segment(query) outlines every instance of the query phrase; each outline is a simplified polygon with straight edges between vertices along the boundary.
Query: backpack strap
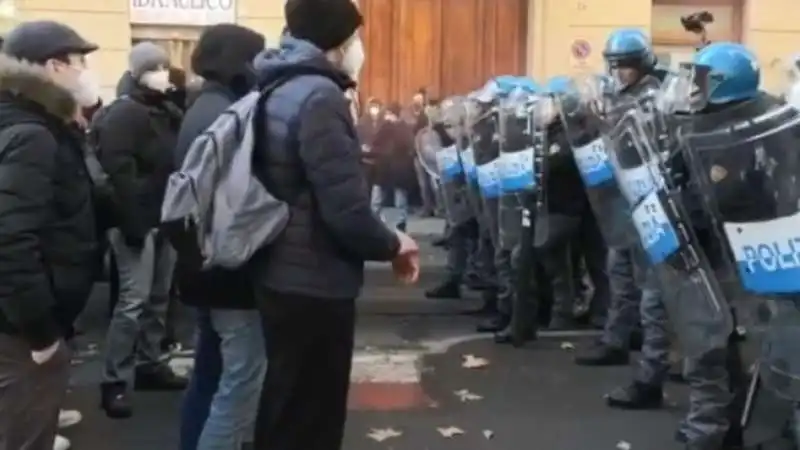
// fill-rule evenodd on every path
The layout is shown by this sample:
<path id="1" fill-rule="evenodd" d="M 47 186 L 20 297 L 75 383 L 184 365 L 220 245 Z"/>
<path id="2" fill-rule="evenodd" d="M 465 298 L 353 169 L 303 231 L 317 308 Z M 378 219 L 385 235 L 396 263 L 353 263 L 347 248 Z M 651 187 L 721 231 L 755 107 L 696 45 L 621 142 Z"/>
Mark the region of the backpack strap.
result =
<path id="1" fill-rule="evenodd" d="M 266 147 L 267 143 L 264 140 L 266 122 L 264 119 L 266 104 L 270 95 L 278 88 L 287 82 L 295 78 L 310 75 L 317 75 L 330 78 L 329 73 L 313 68 L 303 68 L 293 72 L 285 74 L 269 83 L 261 88 L 259 100 L 256 105 L 252 118 L 254 127 L 255 144 L 254 142 L 255 150 L 261 149 L 265 154 L 270 150 Z M 254 174 L 268 190 L 274 194 L 274 190 L 269 187 L 269 179 L 265 170 L 259 170 L 263 165 L 257 163 L 261 157 L 259 151 L 253 151 L 253 168 Z M 305 193 L 307 189 L 302 189 L 290 199 L 278 198 L 286 202 L 291 208 L 301 195 Z M 305 179 L 305 173 L 301 173 L 300 176 Z"/>

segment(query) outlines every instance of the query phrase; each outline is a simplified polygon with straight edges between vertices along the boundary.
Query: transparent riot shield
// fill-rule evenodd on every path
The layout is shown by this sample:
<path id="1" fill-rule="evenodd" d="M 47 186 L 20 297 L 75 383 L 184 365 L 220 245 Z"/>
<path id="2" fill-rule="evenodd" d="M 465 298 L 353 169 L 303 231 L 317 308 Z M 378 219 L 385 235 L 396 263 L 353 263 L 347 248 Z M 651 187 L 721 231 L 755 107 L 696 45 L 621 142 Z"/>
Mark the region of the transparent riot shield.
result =
<path id="1" fill-rule="evenodd" d="M 528 203 L 536 184 L 534 166 L 533 129 L 531 121 L 531 110 L 535 100 L 535 96 L 519 90 L 501 102 L 498 115 L 498 129 L 500 137 L 498 167 L 500 194 L 498 201 L 498 240 L 500 248 L 511 251 L 519 244 L 522 228 L 523 210 Z"/>
<path id="2" fill-rule="evenodd" d="M 738 291 L 730 295 L 735 302 L 737 314 L 748 327 L 748 341 L 752 337 L 760 340 L 762 353 L 758 364 L 760 377 L 765 387 L 780 397 L 796 402 L 800 400 L 800 206 L 800 186 L 797 177 L 800 165 L 800 112 L 791 105 L 772 108 L 756 117 L 720 113 L 697 124 L 682 135 L 687 164 L 702 194 L 702 201 L 712 220 L 712 228 L 723 242 L 726 255 L 722 262 L 734 276 Z M 750 108 L 765 111 L 763 105 Z"/>
<path id="3" fill-rule="evenodd" d="M 662 288 L 662 298 L 683 353 L 687 357 L 699 357 L 715 349 L 726 349 L 734 325 L 733 318 L 706 253 L 707 247 L 702 246 L 695 233 L 696 227 L 684 206 L 684 192 L 679 184 L 672 178 L 671 159 L 666 156 L 670 150 L 659 148 L 653 132 L 657 127 L 639 110 L 633 109 L 625 113 L 607 135 L 608 142 L 613 149 L 608 155 L 623 197 L 629 206 L 632 222 L 640 241 L 641 248 L 649 263 L 647 267 L 648 276 L 654 278 Z"/>
<path id="4" fill-rule="evenodd" d="M 443 129 L 434 130 L 435 133 L 444 133 L 448 136 L 438 136 L 440 142 L 444 140 L 453 141 L 451 145 L 441 145 L 436 153 L 436 164 L 438 172 L 439 186 L 447 221 L 451 226 L 456 226 L 466 222 L 473 217 L 473 212 L 467 200 L 467 183 L 466 174 L 460 157 L 461 125 L 463 118 L 463 108 L 461 104 L 463 100 L 459 98 L 448 98 L 441 105 Z"/>
<path id="5" fill-rule="evenodd" d="M 497 107 L 494 103 L 481 104 L 480 113 L 472 127 L 473 140 L 472 144 L 476 168 L 478 190 L 480 198 L 483 222 L 489 231 L 492 242 L 495 246 L 499 245 L 498 204 L 501 193 L 498 163 L 500 143 L 498 129 Z"/>
<path id="6" fill-rule="evenodd" d="M 474 144 L 477 138 L 477 131 L 475 125 L 477 125 L 480 111 L 478 102 L 468 97 L 462 104 L 464 111 L 463 133 L 459 150 L 467 184 L 467 200 L 473 214 L 483 226 L 485 225 L 481 198 L 478 184 L 477 167 L 475 160 L 475 155 Z"/>
<path id="7" fill-rule="evenodd" d="M 609 125 L 614 126 L 604 93 L 591 92 L 587 94 L 582 84 L 591 84 L 584 80 L 575 80 L 574 85 L 568 90 L 569 94 L 563 94 L 558 97 L 559 109 L 563 125 L 592 208 L 601 231 L 609 247 L 627 247 L 637 242 L 637 237 L 630 218 L 628 205 L 622 195 L 614 175 L 614 171 L 609 158 L 608 142 L 605 138 L 604 131 Z"/>

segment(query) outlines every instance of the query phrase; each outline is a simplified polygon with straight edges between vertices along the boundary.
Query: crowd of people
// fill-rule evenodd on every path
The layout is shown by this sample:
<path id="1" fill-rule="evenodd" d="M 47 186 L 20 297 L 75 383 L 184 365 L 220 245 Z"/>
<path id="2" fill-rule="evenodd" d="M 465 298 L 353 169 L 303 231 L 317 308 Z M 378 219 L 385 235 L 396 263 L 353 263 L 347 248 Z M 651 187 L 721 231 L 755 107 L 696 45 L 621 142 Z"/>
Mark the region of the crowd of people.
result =
<path id="1" fill-rule="evenodd" d="M 83 38 L 80 31 L 54 21 L 24 21 L 5 35 L 0 60 L 0 255 L 0 447 L 4 450 L 68 449 L 70 441 L 57 435 L 57 427 L 80 420 L 76 411 L 62 411 L 70 375 L 69 340 L 109 251 L 119 290 L 103 348 L 101 406 L 110 418 L 126 418 L 134 414 L 133 390 L 186 390 L 181 418 L 181 448 L 188 450 L 258 448 L 331 449 L 340 447 L 344 426 L 355 322 L 355 300 L 362 286 L 364 260 L 389 261 L 401 282 L 415 282 L 419 268 L 416 244 L 406 233 L 384 224 L 373 211 L 374 202 L 365 188 L 361 149 L 346 92 L 353 90 L 365 53 L 357 33 L 364 19 L 350 0 L 324 2 L 292 0 L 285 4 L 287 26 L 278 48 L 265 49 L 265 37 L 240 25 L 224 24 L 205 29 L 191 58 L 191 72 L 203 80 L 198 87 L 186 86 L 186 74 L 172 67 L 166 50 L 150 41 L 139 42 L 130 50 L 128 70 L 120 76 L 116 99 L 103 105 L 95 69 L 86 58 L 99 47 Z M 162 225 L 162 205 L 173 174 L 181 169 L 196 140 L 232 105 L 254 90 L 261 93 L 252 169 L 258 181 L 291 211 L 278 238 L 240 267 L 199 268 L 179 250 Z M 189 380 L 174 373 L 162 358 L 166 320 L 173 286 L 183 302 L 197 309 L 196 366 Z"/>
<path id="2" fill-rule="evenodd" d="M 681 349 L 675 365 L 690 391 L 690 409 L 675 436 L 689 450 L 741 449 L 751 406 L 753 380 L 760 376 L 793 405 L 794 361 L 782 334 L 772 341 L 761 372 L 749 373 L 740 356 L 735 300 L 744 295 L 780 302 L 800 288 L 783 278 L 772 284 L 748 279 L 763 247 L 743 249 L 751 272 L 726 273 L 734 240 L 723 232 L 731 222 L 744 234 L 754 222 L 789 221 L 798 208 L 794 158 L 784 150 L 796 145 L 796 110 L 760 90 L 758 60 L 741 44 L 705 42 L 693 60 L 689 82 L 660 68 L 648 38 L 640 30 L 618 29 L 609 36 L 604 53 L 609 72 L 592 78 L 594 89 L 579 89 L 574 80 L 560 75 L 540 84 L 521 77 L 498 77 L 471 94 L 435 101 L 421 88 L 407 108 L 370 98 L 358 118 L 352 94 L 366 55 L 358 34 L 364 18 L 351 0 L 288 0 L 285 6 L 286 28 L 277 47 L 266 49 L 263 35 L 240 25 L 226 24 L 205 28 L 191 57 L 191 70 L 202 82 L 193 88 L 160 45 L 141 41 L 132 48 L 114 100 L 103 105 L 95 72 L 86 57 L 99 48 L 68 25 L 51 21 L 22 22 L 5 36 L 0 57 L 0 450 L 66 450 L 70 441 L 57 435 L 59 427 L 80 420 L 77 412 L 63 410 L 70 374 L 70 340 L 100 271 L 112 265 L 118 289 L 104 346 L 100 405 L 110 419 L 134 415 L 133 390 L 185 390 L 180 422 L 180 449 L 334 450 L 342 447 L 355 332 L 355 300 L 362 286 L 365 261 L 389 261 L 399 281 L 414 284 L 420 271 L 417 243 L 406 234 L 411 193 L 417 192 L 424 215 L 442 214 L 446 219 L 447 277 L 425 294 L 430 298 L 460 298 L 464 286 L 481 292 L 486 316 L 477 330 L 495 333 L 496 342 L 519 345 L 536 338 L 537 329 L 602 328 L 601 338 L 577 354 L 576 363 L 588 366 L 628 365 L 631 349 L 642 349 L 633 380 L 605 396 L 610 407 L 638 410 L 661 408 L 669 375 L 671 347 Z M 174 373 L 163 359 L 170 304 L 174 294 L 197 311 L 195 366 L 189 379 Z M 212 207 L 201 204 L 202 191 L 188 196 L 204 210 L 169 223 L 179 185 L 189 179 L 190 190 L 214 189 Z M 272 238 L 231 228 L 267 205 L 276 216 L 256 219 L 277 229 Z M 254 250 L 240 264 L 213 263 L 220 245 Z M 702 145 L 742 150 L 711 162 L 693 156 Z M 235 183 L 255 180 L 262 190 L 230 187 L 241 154 L 251 155 Z M 662 150 L 645 162 L 640 149 L 653 147 Z M 783 433 L 793 418 L 784 416 L 773 425 Z M 576 311 L 576 299 L 590 294 L 587 309 Z M 787 375 L 779 390 L 773 365 Z M 390 202 L 399 213 L 390 221 L 384 207 Z M 203 158 L 215 175 L 196 171 Z M 756 209 L 730 206 L 733 197 Z M 712 298 L 715 311 L 697 306 Z M 503 177 L 513 167 L 513 184 Z"/>

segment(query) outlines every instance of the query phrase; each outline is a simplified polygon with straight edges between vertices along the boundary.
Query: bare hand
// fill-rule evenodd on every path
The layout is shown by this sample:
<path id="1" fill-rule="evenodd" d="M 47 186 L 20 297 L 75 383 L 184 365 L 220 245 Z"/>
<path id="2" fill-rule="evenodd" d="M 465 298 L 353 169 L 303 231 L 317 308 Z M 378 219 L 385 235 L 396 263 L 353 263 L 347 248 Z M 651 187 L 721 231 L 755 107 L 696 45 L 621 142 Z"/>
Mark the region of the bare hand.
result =
<path id="1" fill-rule="evenodd" d="M 402 282 L 406 284 L 413 284 L 418 280 L 420 268 L 419 255 L 419 248 L 417 243 L 408 235 L 398 230 L 396 233 L 400 242 L 400 248 L 397 255 L 392 261 L 392 266 L 396 277 Z"/>
<path id="2" fill-rule="evenodd" d="M 392 261 L 392 267 L 395 275 L 403 284 L 413 284 L 418 281 L 420 269 L 419 254 L 417 253 L 407 253 L 409 254 L 399 255 Z"/>

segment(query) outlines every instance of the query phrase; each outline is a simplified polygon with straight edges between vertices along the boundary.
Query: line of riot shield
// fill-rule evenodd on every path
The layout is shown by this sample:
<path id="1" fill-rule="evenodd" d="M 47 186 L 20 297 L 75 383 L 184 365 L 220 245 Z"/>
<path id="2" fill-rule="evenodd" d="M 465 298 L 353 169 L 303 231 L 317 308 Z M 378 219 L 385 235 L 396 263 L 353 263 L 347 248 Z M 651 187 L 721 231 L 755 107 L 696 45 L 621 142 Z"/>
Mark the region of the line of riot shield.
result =
<path id="1" fill-rule="evenodd" d="M 460 156 L 461 135 L 464 109 L 461 103 L 464 99 L 456 98 L 449 98 L 442 102 L 441 107 L 442 120 L 445 129 L 440 131 L 448 133 L 446 137 L 454 142 L 450 145 L 440 145 L 438 150 L 435 154 L 436 166 L 438 171 L 439 187 L 447 220 L 450 225 L 457 226 L 464 223 L 473 217 L 473 212 L 467 200 L 467 183 L 466 174 Z M 444 138 L 440 136 L 439 142 Z"/>
<path id="2" fill-rule="evenodd" d="M 663 301 L 684 355 L 688 357 L 698 357 L 716 349 L 725 349 L 734 327 L 733 317 L 706 252 L 711 247 L 702 245 L 694 231 L 696 227 L 684 205 L 684 190 L 674 181 L 668 158 L 653 138 L 654 125 L 651 118 L 638 109 L 630 109 L 606 135 L 612 150 L 609 157 L 623 196 L 630 207 L 631 215 L 643 252 L 649 263 L 647 267 L 648 276 L 654 276 L 662 288 Z"/>
<path id="3" fill-rule="evenodd" d="M 605 99 L 606 94 L 593 92 L 587 95 L 581 84 L 586 81 L 575 80 L 573 87 L 568 90 L 571 94 L 563 94 L 558 97 L 560 116 L 578 168 L 584 183 L 588 198 L 605 241 L 609 247 L 627 247 L 637 242 L 637 237 L 630 218 L 628 205 L 620 192 L 609 157 L 608 143 L 603 132 L 613 122 L 607 115 L 606 107 L 598 107 Z"/>
<path id="4" fill-rule="evenodd" d="M 512 250 L 519 244 L 522 227 L 523 209 L 528 203 L 536 185 L 534 166 L 533 129 L 532 129 L 530 109 L 535 99 L 535 95 L 518 89 L 500 102 L 498 117 L 498 129 L 500 137 L 498 168 L 500 191 L 498 202 L 498 242 L 501 249 Z"/>
<path id="5" fill-rule="evenodd" d="M 703 206 L 710 214 L 713 228 L 727 253 L 721 262 L 734 277 L 738 290 L 728 294 L 735 303 L 737 315 L 748 327 L 748 342 L 751 338 L 760 339 L 761 349 L 759 374 L 764 386 L 780 397 L 795 402 L 800 401 L 800 188 L 797 178 L 800 168 L 800 112 L 790 105 L 766 109 L 763 102 L 756 117 L 726 117 L 707 120 L 719 124 L 709 131 L 703 122 L 682 133 L 683 150 L 687 163 L 702 195 Z"/>

